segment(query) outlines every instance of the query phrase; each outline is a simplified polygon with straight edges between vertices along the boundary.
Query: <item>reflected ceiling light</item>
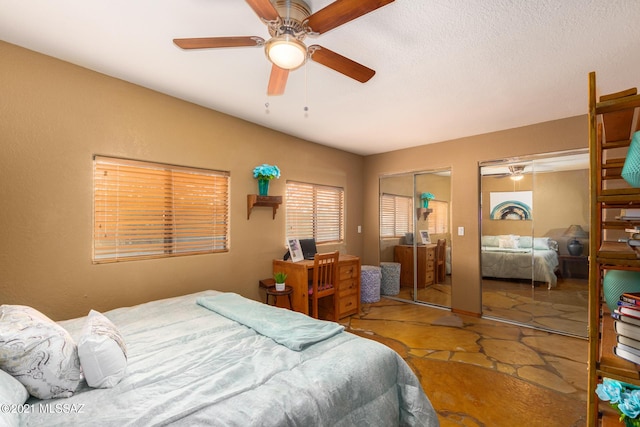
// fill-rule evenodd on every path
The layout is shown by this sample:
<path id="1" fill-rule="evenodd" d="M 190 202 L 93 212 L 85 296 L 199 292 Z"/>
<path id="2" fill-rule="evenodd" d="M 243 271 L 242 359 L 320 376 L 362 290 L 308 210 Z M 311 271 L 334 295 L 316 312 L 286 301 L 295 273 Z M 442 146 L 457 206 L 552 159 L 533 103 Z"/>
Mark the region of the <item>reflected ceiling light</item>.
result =
<path id="1" fill-rule="evenodd" d="M 526 166 L 520 165 L 510 165 L 509 168 L 510 175 L 510 179 L 515 181 L 519 181 L 523 179 L 523 174 L 525 167 Z"/>
<path id="2" fill-rule="evenodd" d="M 284 34 L 272 38 L 265 43 L 265 53 L 268 59 L 274 64 L 282 69 L 291 70 L 295 69 L 303 65 L 307 58 L 307 50 L 305 44 L 288 34 Z"/>

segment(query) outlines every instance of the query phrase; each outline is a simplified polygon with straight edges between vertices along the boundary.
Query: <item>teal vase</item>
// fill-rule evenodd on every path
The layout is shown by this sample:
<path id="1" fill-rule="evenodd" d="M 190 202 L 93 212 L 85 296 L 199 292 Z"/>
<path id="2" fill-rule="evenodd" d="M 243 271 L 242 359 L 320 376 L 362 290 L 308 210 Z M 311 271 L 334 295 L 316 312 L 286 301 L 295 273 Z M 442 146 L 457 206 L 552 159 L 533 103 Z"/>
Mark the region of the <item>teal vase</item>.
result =
<path id="1" fill-rule="evenodd" d="M 429 199 L 422 199 L 422 207 L 424 208 L 428 208 L 429 204 Z"/>
<path id="2" fill-rule="evenodd" d="M 268 196 L 269 185 L 269 181 L 268 179 L 264 179 L 260 178 L 262 179 L 258 179 L 258 194 L 261 196 Z"/>

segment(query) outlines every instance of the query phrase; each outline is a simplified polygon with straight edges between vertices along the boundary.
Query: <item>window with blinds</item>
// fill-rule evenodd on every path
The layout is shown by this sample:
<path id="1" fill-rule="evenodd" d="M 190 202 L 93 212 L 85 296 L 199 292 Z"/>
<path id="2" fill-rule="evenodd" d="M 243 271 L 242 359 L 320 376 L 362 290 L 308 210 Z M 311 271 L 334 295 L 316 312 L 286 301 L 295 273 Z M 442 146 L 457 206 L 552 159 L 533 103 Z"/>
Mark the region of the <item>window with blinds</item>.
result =
<path id="1" fill-rule="evenodd" d="M 432 209 L 432 213 L 429 214 L 428 219 L 428 230 L 430 234 L 440 234 L 448 232 L 448 217 L 449 219 L 448 211 L 449 203 L 445 201 L 431 200 L 429 203 L 429 208 Z"/>
<path id="2" fill-rule="evenodd" d="M 413 197 L 390 194 L 382 194 L 380 198 L 380 236 L 383 238 L 403 237 L 407 233 L 413 230 Z"/>
<path id="3" fill-rule="evenodd" d="M 94 246 L 93 263 L 101 263 L 228 251 L 229 242 L 229 173 L 225 172 L 97 156 L 94 159 Z"/>
<path id="4" fill-rule="evenodd" d="M 343 188 L 296 182 L 287 180 L 286 205 L 286 237 L 302 239 L 313 238 L 319 243 L 335 243 L 344 241 L 344 192 Z"/>

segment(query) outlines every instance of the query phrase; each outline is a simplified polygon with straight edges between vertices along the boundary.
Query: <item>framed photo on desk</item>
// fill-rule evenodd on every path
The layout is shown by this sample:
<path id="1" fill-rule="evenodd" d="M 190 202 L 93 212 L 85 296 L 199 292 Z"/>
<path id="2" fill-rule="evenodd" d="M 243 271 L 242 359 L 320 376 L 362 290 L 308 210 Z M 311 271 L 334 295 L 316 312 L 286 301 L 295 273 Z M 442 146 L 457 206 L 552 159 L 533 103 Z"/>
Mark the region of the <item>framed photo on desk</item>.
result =
<path id="1" fill-rule="evenodd" d="M 430 236 L 428 231 L 426 230 L 420 230 L 421 242 L 423 244 L 430 244 L 431 242 Z"/>
<path id="2" fill-rule="evenodd" d="M 304 256 L 303 253 L 302 248 L 298 239 L 288 239 L 287 242 L 288 247 L 292 262 L 298 262 L 304 260 Z"/>

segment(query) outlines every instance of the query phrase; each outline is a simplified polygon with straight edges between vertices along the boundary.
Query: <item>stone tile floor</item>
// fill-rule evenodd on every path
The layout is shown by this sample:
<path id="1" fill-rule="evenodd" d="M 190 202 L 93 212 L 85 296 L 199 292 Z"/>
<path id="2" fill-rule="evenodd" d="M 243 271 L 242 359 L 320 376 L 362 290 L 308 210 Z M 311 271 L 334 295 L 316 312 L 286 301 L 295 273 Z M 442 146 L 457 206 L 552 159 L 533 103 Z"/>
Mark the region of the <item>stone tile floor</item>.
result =
<path id="1" fill-rule="evenodd" d="M 422 385 L 438 413 L 442 426 L 488 427 L 499 426 L 553 426 L 566 427 L 583 426 L 586 422 L 586 399 L 588 342 L 583 339 L 550 333 L 496 321 L 455 314 L 449 311 L 382 297 L 381 301 L 373 304 L 363 304 L 362 314 L 342 320 L 348 331 L 380 342 L 396 350 L 420 377 Z"/>

